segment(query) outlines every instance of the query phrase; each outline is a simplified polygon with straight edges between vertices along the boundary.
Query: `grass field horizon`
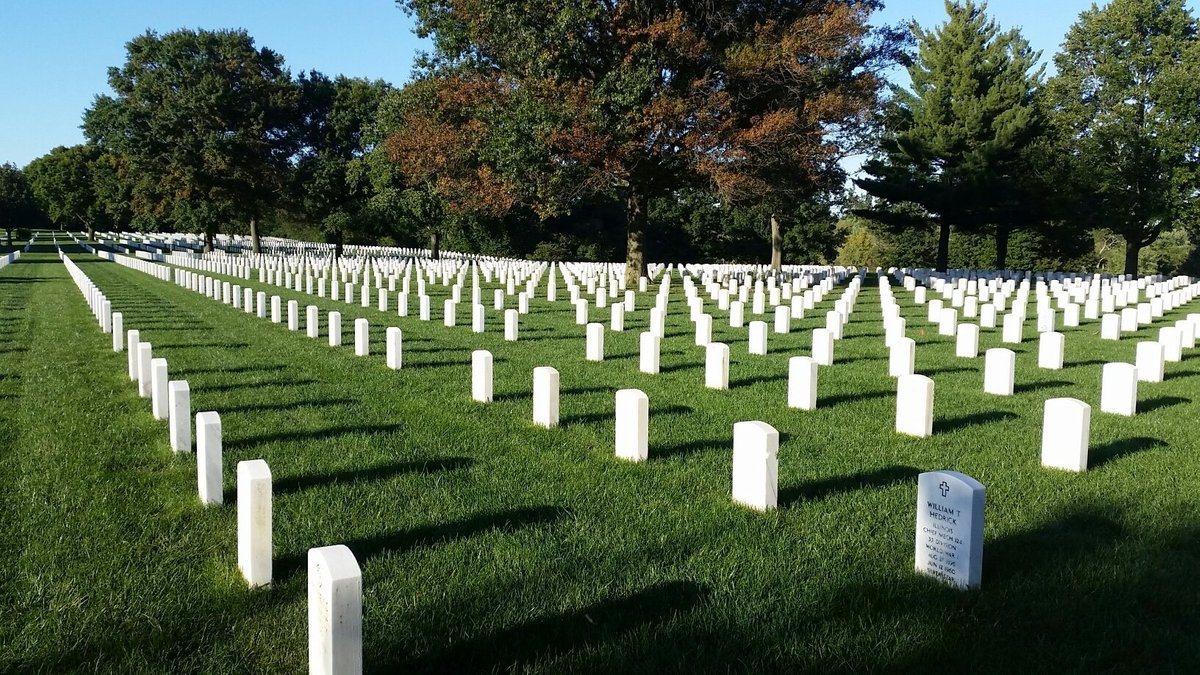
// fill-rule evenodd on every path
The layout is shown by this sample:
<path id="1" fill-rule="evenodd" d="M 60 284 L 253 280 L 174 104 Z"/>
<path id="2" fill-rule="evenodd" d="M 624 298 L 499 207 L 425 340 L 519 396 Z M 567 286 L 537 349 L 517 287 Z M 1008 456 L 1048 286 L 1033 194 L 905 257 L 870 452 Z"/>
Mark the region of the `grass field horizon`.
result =
<path id="1" fill-rule="evenodd" d="M 1108 361 L 1133 361 L 1134 343 L 1200 307 L 1199 300 L 1116 342 L 1098 340 L 1098 323 L 1066 329 L 1066 366 L 1060 372 L 1036 368 L 1037 336 L 1028 322 L 1017 352 L 1016 395 L 1000 398 L 982 392 L 983 359 L 956 359 L 953 339 L 937 335 L 908 291 L 894 289 L 917 345 L 916 371 L 936 380 L 934 437 L 914 439 L 894 433 L 895 382 L 887 373 L 877 280 L 868 275 L 832 367 L 821 367 L 817 411 L 786 408 L 787 358 L 810 353 L 811 330 L 824 324 L 823 310 L 794 321 L 790 335 L 769 334 L 767 356 L 748 355 L 745 334 L 714 307 L 713 339 L 731 345 L 730 391 L 703 388 L 703 349 L 695 346 L 681 286 L 674 280 L 659 375 L 638 372 L 638 342 L 654 293 L 640 293 L 624 332 L 605 333 L 605 362 L 584 361 L 584 332 L 567 301 L 532 300 L 516 343 L 506 342 L 486 283 L 487 333 L 475 335 L 461 307 L 457 328 L 441 326 L 442 285 L 429 284 L 433 322 L 238 279 L 236 283 L 322 309 L 319 340 L 62 243 L 68 254 L 170 365 L 170 377 L 190 382 L 193 412 L 216 409 L 223 421 L 225 506 L 204 508 L 196 496 L 195 455 L 171 453 L 166 428 L 126 376 L 124 352 L 115 354 L 43 233 L 31 252 L 0 272 L 0 408 L 7 438 L 0 453 L 0 552 L 9 563 L 0 585 L 0 671 L 299 672 L 308 669 L 304 554 L 311 547 L 345 543 L 364 571 L 364 661 L 366 672 L 926 672 L 936 667 L 975 672 L 1191 672 L 1200 670 L 1200 524 L 1196 350 L 1167 365 L 1164 383 L 1139 383 L 1139 415 L 1128 419 L 1098 412 L 1100 367 Z M 983 584 L 976 592 L 951 590 L 912 571 L 916 475 L 937 468 L 962 471 L 987 486 Z M 237 570 L 234 476 L 238 460 L 264 458 L 273 471 L 275 579 L 270 588 L 249 591 Z M 729 499 L 732 425 L 759 419 L 779 429 L 779 510 L 759 514 Z M 1073 396 L 1093 405 L 1090 471 L 1077 475 L 1039 465 L 1042 403 L 1055 396 Z M 650 401 L 650 461 L 639 466 L 612 456 L 614 392 L 629 387 L 644 390 Z M 531 423 L 532 368 L 547 365 L 561 371 L 561 427 L 547 431 Z M 347 339 L 356 317 L 371 321 L 371 357 L 355 357 L 351 338 L 335 349 L 324 340 L 327 311 L 339 310 Z M 495 403 L 470 401 L 470 352 L 487 348 L 495 356 Z M 404 330 L 404 368 L 392 372 L 383 363 L 385 326 Z M 1000 330 L 983 329 L 979 350 L 1000 345 Z M 591 308 L 592 320 L 608 324 L 608 309 Z"/>

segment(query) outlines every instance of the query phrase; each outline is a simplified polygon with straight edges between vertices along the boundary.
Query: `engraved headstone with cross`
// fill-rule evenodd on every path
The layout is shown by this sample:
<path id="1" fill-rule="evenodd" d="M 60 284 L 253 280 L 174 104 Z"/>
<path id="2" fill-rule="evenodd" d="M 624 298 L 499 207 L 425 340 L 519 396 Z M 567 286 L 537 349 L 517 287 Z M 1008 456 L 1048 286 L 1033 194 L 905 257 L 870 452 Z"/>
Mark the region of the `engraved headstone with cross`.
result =
<path id="1" fill-rule="evenodd" d="M 954 471 L 935 471 L 920 474 L 918 478 L 915 544 L 915 567 L 918 572 L 935 578 L 949 585 L 964 589 L 979 587 L 982 567 L 984 510 L 985 492 L 984 486 L 969 476 Z"/>

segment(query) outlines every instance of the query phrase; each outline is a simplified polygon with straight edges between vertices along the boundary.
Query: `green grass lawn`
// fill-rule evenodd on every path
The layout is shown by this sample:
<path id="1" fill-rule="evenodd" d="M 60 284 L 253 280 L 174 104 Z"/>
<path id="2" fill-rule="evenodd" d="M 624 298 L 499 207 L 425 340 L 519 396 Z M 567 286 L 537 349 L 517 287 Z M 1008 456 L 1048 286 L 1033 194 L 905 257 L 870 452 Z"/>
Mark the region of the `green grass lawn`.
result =
<path id="1" fill-rule="evenodd" d="M 623 333 L 607 332 L 604 363 L 585 362 L 583 333 L 568 302 L 533 301 L 516 344 L 502 341 L 502 314 L 492 310 L 487 285 L 488 332 L 473 335 L 464 305 L 456 329 L 441 326 L 441 302 L 449 288 L 431 284 L 432 321 L 409 318 L 238 280 L 301 304 L 300 333 L 70 247 L 71 256 L 170 365 L 170 377 L 191 383 L 193 411 L 217 410 L 224 421 L 226 506 L 203 508 L 196 497 L 195 455 L 170 452 L 166 423 L 155 421 L 71 280 L 50 247 L 43 246 L 0 272 L 0 556 L 0 671 L 292 673 L 307 670 L 306 550 L 344 542 L 363 568 L 364 660 L 368 672 L 1200 672 L 1200 425 L 1200 351 L 1168 366 L 1165 383 L 1139 385 L 1140 415 L 1124 419 L 1098 412 L 1101 363 L 1133 360 L 1135 339 L 1154 339 L 1158 325 L 1116 342 L 1101 342 L 1097 323 L 1067 330 L 1067 368 L 1039 371 L 1031 318 L 1018 351 L 1016 396 L 1005 398 L 982 393 L 982 359 L 956 359 L 952 338 L 938 337 L 905 290 L 895 290 L 917 346 L 917 370 L 936 380 L 935 436 L 922 440 L 894 434 L 894 381 L 888 377 L 876 280 L 867 279 L 832 368 L 821 368 L 817 411 L 786 408 L 787 358 L 809 352 L 809 336 L 842 289 L 783 336 L 770 333 L 768 356 L 748 355 L 745 329 L 731 329 L 713 302 L 714 338 L 731 344 L 731 390 L 703 388 L 703 349 L 695 346 L 680 282 L 675 281 L 659 376 L 638 373 L 638 333 L 646 328 L 653 294 L 641 294 Z M 987 486 L 983 585 L 979 591 L 957 592 L 912 572 L 916 474 L 934 468 L 962 471 Z M 237 571 L 234 478 L 238 460 L 266 459 L 274 477 L 274 585 L 249 592 Z M 779 429 L 779 510 L 764 514 L 737 507 L 730 498 L 732 424 L 761 419 Z M 1092 404 L 1091 471 L 1075 475 L 1039 467 L 1043 401 L 1071 395 Z M 627 386 L 644 390 L 650 399 L 650 462 L 636 466 L 613 458 L 614 392 Z M 531 423 L 532 369 L 545 364 L 561 371 L 561 428 L 542 430 Z M 494 352 L 495 403 L 470 401 L 470 351 L 481 348 Z M 384 327 L 404 330 L 404 369 L 384 366 Z M 371 320 L 371 357 L 353 355 L 353 318 Z M 345 347 L 326 345 L 325 311 L 342 311 Z M 322 307 L 322 339 L 303 335 L 303 307 Z M 981 331 L 980 350 L 999 345 L 999 329 Z M 592 309 L 593 320 L 608 323 L 609 309 Z M 1199 301 L 1167 318 L 1200 310 Z"/>

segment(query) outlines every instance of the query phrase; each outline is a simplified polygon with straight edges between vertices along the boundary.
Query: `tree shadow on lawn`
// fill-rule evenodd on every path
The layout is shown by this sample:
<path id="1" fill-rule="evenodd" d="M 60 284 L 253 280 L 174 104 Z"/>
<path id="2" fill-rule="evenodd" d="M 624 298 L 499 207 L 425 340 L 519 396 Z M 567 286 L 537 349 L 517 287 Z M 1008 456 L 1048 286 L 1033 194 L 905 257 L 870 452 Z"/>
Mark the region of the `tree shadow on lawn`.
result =
<path id="1" fill-rule="evenodd" d="M 880 652 L 875 662 L 860 663 L 856 671 L 925 672 L 935 662 L 939 671 L 985 673 L 1046 672 L 1199 672 L 1200 654 L 1193 639 L 1198 621 L 1192 601 L 1200 591 L 1199 577 L 1187 572 L 1200 556 L 1200 531 L 1195 526 L 1164 523 L 1164 530 L 1145 533 L 1123 527 L 1118 507 L 1098 505 L 1072 508 L 1040 524 L 985 541 L 981 589 L 962 592 L 916 575 L 890 582 L 850 585 L 834 595 L 844 600 L 828 605 L 826 618 L 850 626 L 863 624 L 925 626 L 899 651 Z M 1045 640 L 1048 631 L 1061 639 Z M 1098 573 L 1096 564 L 1110 566 Z"/>
<path id="2" fill-rule="evenodd" d="M 517 508 L 499 512 L 480 514 L 459 520 L 384 533 L 359 539 L 339 542 L 350 548 L 359 564 L 364 565 L 373 558 L 390 553 L 399 553 L 422 547 L 435 545 L 468 538 L 492 532 L 510 533 L 521 529 L 551 524 L 570 515 L 567 509 L 554 506 L 537 506 Z M 275 563 L 274 570 L 280 579 L 284 580 L 305 569 L 307 562 L 307 551 L 300 554 L 280 557 Z"/>
<path id="3" fill-rule="evenodd" d="M 861 490 L 887 487 L 900 483 L 911 483 L 915 486 L 917 477 L 921 471 L 915 467 L 900 465 L 895 465 L 872 471 L 865 471 L 846 476 L 838 476 L 809 482 L 783 488 L 779 492 L 778 501 L 781 508 L 798 502 L 817 501 L 835 494 Z"/>
<path id="4" fill-rule="evenodd" d="M 934 433 L 949 433 L 987 424 L 1015 419 L 1020 416 L 1015 413 L 1008 411 L 989 411 L 985 412 L 975 413 L 962 416 L 934 421 Z"/>
<path id="5" fill-rule="evenodd" d="M 669 581 L 655 584 L 630 594 L 606 599 L 577 610 L 546 615 L 487 634 L 451 644 L 441 650 L 415 657 L 397 656 L 405 651 L 389 645 L 367 643 L 372 672 L 434 672 L 457 673 L 523 671 L 522 666 L 545 662 L 580 649 L 596 650 L 599 644 L 620 642 L 622 636 L 645 626 L 673 621 L 702 607 L 710 596 L 710 590 L 705 586 L 689 581 Z M 637 672 L 645 670 L 645 664 L 636 661 L 637 655 L 628 654 L 628 662 L 610 664 L 598 672 Z M 727 667 L 714 665 L 714 670 Z"/>
<path id="6" fill-rule="evenodd" d="M 1131 437 L 1114 441 L 1091 448 L 1088 452 L 1088 460 L 1089 468 L 1095 468 L 1129 455 L 1162 447 L 1169 447 L 1168 443 L 1160 439 L 1149 437 Z"/>

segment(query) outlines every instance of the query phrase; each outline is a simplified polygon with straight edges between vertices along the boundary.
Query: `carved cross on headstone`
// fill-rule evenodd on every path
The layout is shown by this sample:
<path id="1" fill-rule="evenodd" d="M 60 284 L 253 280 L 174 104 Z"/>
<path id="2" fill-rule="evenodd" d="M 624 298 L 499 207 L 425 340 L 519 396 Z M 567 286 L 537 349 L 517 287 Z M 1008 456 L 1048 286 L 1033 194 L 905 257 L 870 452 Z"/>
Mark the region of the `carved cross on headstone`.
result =
<path id="1" fill-rule="evenodd" d="M 950 487 L 947 482 L 943 481 L 939 486 L 939 488 L 943 497 L 947 497 Z"/>

